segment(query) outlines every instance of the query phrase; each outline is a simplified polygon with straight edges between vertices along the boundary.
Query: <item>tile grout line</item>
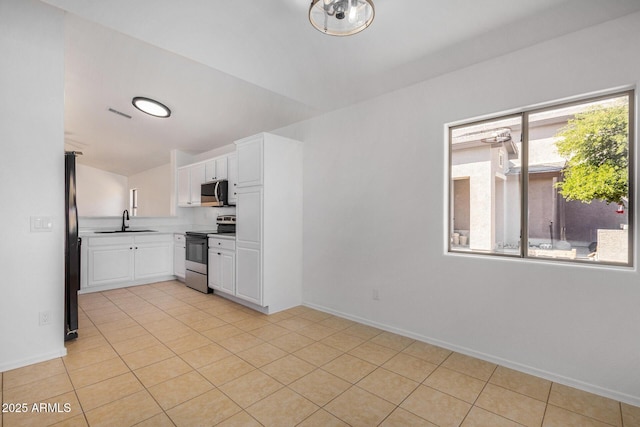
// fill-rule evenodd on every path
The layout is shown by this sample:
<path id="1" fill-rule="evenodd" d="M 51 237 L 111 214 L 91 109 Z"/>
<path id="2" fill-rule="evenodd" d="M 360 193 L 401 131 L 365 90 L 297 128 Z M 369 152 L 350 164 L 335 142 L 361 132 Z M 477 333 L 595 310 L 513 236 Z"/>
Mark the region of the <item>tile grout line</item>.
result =
<path id="1" fill-rule="evenodd" d="M 497 370 L 499 365 L 496 365 L 488 379 L 485 382 L 482 388 L 474 400 L 474 402 L 472 403 L 470 408 L 465 415 L 460 424 L 463 424 L 465 420 L 466 420 L 470 413 L 476 405 L 476 403 L 490 382 L 491 379 L 495 374 Z M 498 414 L 496 414 L 490 411 L 487 412 L 489 412 L 506 419 L 509 419 Z M 478 408 L 485 410 L 485 409 L 478 406 Z M 514 422 L 516 421 L 514 420 L 510 420 Z"/>
<path id="2" fill-rule="evenodd" d="M 127 362 L 123 359 L 121 354 L 113 347 L 113 343 L 104 335 L 102 330 L 91 320 L 90 316 L 84 312 L 87 317 L 109 345 L 113 349 L 117 356 L 127 368 L 131 374 L 135 377 L 138 382 L 158 406 L 161 410 L 163 414 L 169 418 L 174 425 L 175 425 L 164 409 L 144 384 L 138 376 Z M 103 294 L 101 291 L 100 294 L 109 300 L 113 304 L 117 306 L 119 310 L 123 312 L 132 320 L 138 325 L 142 327 L 146 331 L 151 334 L 151 332 L 149 331 L 135 319 L 131 317 L 128 313 L 123 310 L 114 302 L 108 296 Z M 115 401 L 105 403 L 91 410 L 96 409 L 104 406 L 114 402 Z M 136 393 L 132 393 L 115 400 L 123 399 L 131 396 Z M 87 418 L 86 413 L 88 413 L 83 410 L 84 415 L 88 425 L 90 425 Z M 98 384 L 102 382 L 107 381 L 112 378 L 109 378 L 90 385 Z M 159 414 L 155 414 L 147 419 L 149 419 L 154 417 Z M 141 420 L 138 424 L 147 420 Z M 79 397 L 78 399 L 81 406 L 82 406 Z M 75 385 L 74 390 L 75 392 Z"/>
<path id="3" fill-rule="evenodd" d="M 249 360 L 245 359 L 236 352 L 219 344 L 219 342 L 215 341 L 204 334 L 205 331 L 200 331 L 195 329 L 190 325 L 194 323 L 190 319 L 188 324 L 176 317 L 177 315 L 171 314 L 165 310 L 171 310 L 171 308 L 165 309 L 151 302 L 146 298 L 154 298 L 158 295 L 150 295 L 156 292 L 145 292 L 140 295 L 130 291 L 132 297 L 134 296 L 143 300 L 173 319 L 178 321 L 182 325 L 189 329 L 192 332 L 207 339 L 207 341 L 213 344 L 219 345 L 233 355 L 239 358 L 253 367 L 252 372 L 257 370 L 282 386 L 278 391 L 286 388 L 302 398 L 310 402 L 319 408 L 310 414 L 305 419 L 311 417 L 322 409 L 335 416 L 342 421 L 347 422 L 325 409 L 329 404 L 354 387 L 358 387 L 358 389 L 371 393 L 364 389 L 359 385 L 362 381 L 374 372 L 381 368 L 387 370 L 383 365 L 401 353 L 422 360 L 426 359 L 419 358 L 406 351 L 410 344 L 399 350 L 395 348 L 379 344 L 373 341 L 376 337 L 380 336 L 384 331 L 382 331 L 375 335 L 365 338 L 364 341 L 354 347 L 344 351 L 338 348 L 323 342 L 326 339 L 339 333 L 345 333 L 353 337 L 362 339 L 362 337 L 355 334 L 349 334 L 346 330 L 352 327 L 360 325 L 357 322 L 345 328 L 339 329 L 329 328 L 333 331 L 328 335 L 318 339 L 302 334 L 303 337 L 309 338 L 312 342 L 292 352 L 276 346 L 274 346 L 287 353 L 259 367 L 252 364 Z M 344 355 L 348 355 L 364 362 L 370 363 L 375 366 L 373 370 L 365 375 L 354 383 L 348 381 L 350 385 L 346 390 L 335 396 L 329 401 L 325 403 L 321 406 L 312 401 L 311 401 L 290 387 L 291 384 L 301 378 L 319 370 L 332 374 L 322 368 L 334 360 Z M 275 377 L 262 370 L 266 366 L 272 363 L 290 355 L 291 356 L 299 358 L 294 353 L 317 343 L 319 343 L 327 346 L 340 352 L 338 356 L 332 358 L 319 367 L 314 364 L 314 369 L 288 384 L 284 384 Z M 230 396 L 228 396 L 207 378 L 200 373 L 199 369 L 189 363 L 179 354 L 170 347 L 167 346 L 166 341 L 158 338 L 135 318 L 133 318 L 129 311 L 133 307 L 123 308 L 119 306 L 117 301 L 122 299 L 120 298 L 113 298 L 114 295 L 111 296 L 103 295 L 108 302 L 116 307 L 137 325 L 144 329 L 149 334 L 158 340 L 163 346 L 168 348 L 174 356 L 180 359 L 190 367 L 190 372 L 195 372 L 206 380 L 213 388 L 218 390 L 233 402 L 237 404 Z M 380 364 L 371 362 L 351 353 L 354 349 L 366 344 L 368 343 L 377 345 L 389 350 L 393 350 L 395 354 Z M 237 327 L 235 324 L 251 319 L 249 318 L 240 319 L 233 321 L 229 321 L 218 317 L 214 314 L 199 307 L 198 305 L 201 301 L 197 298 L 190 298 L 179 292 L 174 293 L 170 293 L 161 288 L 153 287 L 154 290 L 164 294 L 165 297 L 169 297 L 175 300 L 185 304 L 193 308 L 193 310 L 201 311 L 213 317 L 226 322 L 224 326 L 229 325 Z M 395 411 L 399 408 L 402 403 L 422 385 L 428 387 L 425 383 L 434 373 L 438 368 L 443 367 L 444 363 L 456 353 L 452 351 L 444 359 L 437 364 L 432 364 L 436 366 L 421 382 L 418 382 L 415 388 L 405 396 L 403 400 L 398 404 L 391 402 L 384 398 L 373 393 L 372 394 L 394 405 L 394 407 L 385 417 L 381 422 L 383 422 Z M 304 317 L 305 311 L 291 315 L 291 317 L 273 322 L 269 324 L 281 327 L 278 323 L 288 319 L 303 319 L 312 322 L 312 323 L 304 327 L 293 330 L 286 328 L 286 333 L 280 336 L 290 335 L 295 333 L 298 334 L 301 329 L 317 325 L 325 327 L 324 325 L 319 325 L 322 321 L 327 319 L 327 317 L 318 319 L 318 318 L 311 319 Z M 134 374 L 139 382 L 142 383 L 135 373 L 131 368 L 124 360 L 122 356 L 115 349 L 112 342 L 106 338 L 101 329 L 97 327 L 91 318 L 83 311 L 85 315 L 101 336 L 109 345 L 124 364 L 130 372 Z M 488 385 L 495 374 L 500 365 L 496 365 L 488 379 L 484 383 L 483 387 L 476 397 L 469 410 L 463 419 L 462 422 L 468 418 L 470 412 L 476 405 L 477 401 Z M 247 334 L 251 335 L 259 340 L 263 343 L 271 344 L 272 339 L 266 340 L 252 333 L 261 327 L 269 325 L 264 325 L 259 327 L 248 329 L 239 328 L 242 334 Z M 546 416 L 552 389 L 554 383 L 552 383 L 547 394 L 545 404 L 545 410 L 543 414 L 543 423 Z M 171 421 L 173 424 L 173 421 L 155 398 L 149 391 L 147 387 L 142 384 L 143 387 L 158 405 L 162 411 Z M 223 420 L 218 421 L 223 422 L 232 417 L 242 412 L 247 413 L 252 419 L 256 420 L 246 409 L 239 405 L 240 411 Z M 494 386 L 502 388 L 506 390 L 529 398 L 531 396 L 492 383 Z M 617 402 L 618 406 L 620 421 L 624 423 L 622 412 L 622 402 Z M 272 393 L 247 406 L 248 408 L 274 394 Z M 415 381 L 405 376 L 394 371 L 389 371 L 395 374 L 413 381 Z M 446 368 L 464 375 L 468 375 L 464 372 L 461 372 L 456 369 Z M 463 400 L 437 389 L 433 389 L 448 395 L 459 400 Z M 69 372 L 66 363 L 63 363 L 66 372 L 69 377 Z M 240 351 L 241 352 L 256 347 L 256 344 Z M 179 404 L 181 405 L 203 394 L 201 394 Z M 596 419 L 580 413 L 576 413 L 576 414 L 596 420 Z M 0 373 L 0 386 L 2 386 L 2 373 Z M 79 401 L 76 389 L 74 385 L 74 392 Z M 173 378 L 160 382 L 161 384 L 172 379 Z M 86 414 L 83 410 L 84 417 L 87 422 Z M 498 416 L 503 417 L 490 411 L 488 411 Z M 209 330 L 217 328 L 217 327 L 206 329 Z M 421 418 L 422 418 L 410 411 L 409 412 Z M 470 377 L 475 379 L 475 377 L 469 375 Z M 415 340 L 412 342 L 420 342 Z M 103 361 L 95 363 L 103 363 Z M 154 364 L 152 364 L 144 366 L 150 366 Z M 213 361 L 212 364 L 217 362 Z M 504 417 L 502 418 L 509 419 Z"/>

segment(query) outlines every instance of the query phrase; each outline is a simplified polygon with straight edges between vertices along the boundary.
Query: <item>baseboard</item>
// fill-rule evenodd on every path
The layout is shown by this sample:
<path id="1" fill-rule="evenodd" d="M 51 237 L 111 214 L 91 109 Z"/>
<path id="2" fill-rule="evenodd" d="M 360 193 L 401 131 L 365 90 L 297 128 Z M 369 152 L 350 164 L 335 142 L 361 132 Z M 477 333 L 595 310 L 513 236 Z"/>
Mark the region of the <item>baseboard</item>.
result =
<path id="1" fill-rule="evenodd" d="M 170 275 L 141 279 L 134 281 L 123 282 L 98 286 L 89 287 L 81 288 L 78 292 L 78 294 L 85 294 L 90 293 L 99 292 L 130 287 L 143 285 L 160 282 L 174 280 L 179 280 L 178 276 Z"/>
<path id="2" fill-rule="evenodd" d="M 640 406 L 640 396 L 635 396 L 609 389 L 568 377 L 536 368 L 489 354 L 484 353 L 426 336 L 373 321 L 312 303 L 304 302 L 303 305 L 320 311 L 328 313 L 367 325 L 372 326 L 385 331 L 394 333 L 444 348 L 518 371 L 591 393 L 635 406 Z"/>
<path id="3" fill-rule="evenodd" d="M 41 354 L 36 356 L 0 364 L 0 372 L 3 372 L 15 369 L 42 362 L 65 356 L 67 355 L 67 351 L 65 347 L 62 347 L 62 349 L 52 352 Z"/>
<path id="4" fill-rule="evenodd" d="M 263 307 L 248 301 L 242 299 L 227 293 L 218 291 L 213 289 L 213 293 L 217 296 L 224 298 L 239 304 L 264 314 L 273 314 L 269 312 L 269 307 Z"/>

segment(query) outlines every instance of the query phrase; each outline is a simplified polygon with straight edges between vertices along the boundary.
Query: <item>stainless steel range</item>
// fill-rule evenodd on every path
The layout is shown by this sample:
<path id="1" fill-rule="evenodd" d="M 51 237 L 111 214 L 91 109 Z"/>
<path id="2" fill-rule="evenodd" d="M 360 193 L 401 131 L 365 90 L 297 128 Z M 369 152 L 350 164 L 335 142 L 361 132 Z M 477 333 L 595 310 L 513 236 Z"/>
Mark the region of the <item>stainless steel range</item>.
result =
<path id="1" fill-rule="evenodd" d="M 213 234 L 231 234 L 235 233 L 235 215 L 218 216 L 217 223 L 219 227 L 215 230 L 202 230 L 186 232 L 185 282 L 187 286 L 204 293 L 212 292 L 208 286 L 207 274 L 208 272 L 208 235 Z"/>

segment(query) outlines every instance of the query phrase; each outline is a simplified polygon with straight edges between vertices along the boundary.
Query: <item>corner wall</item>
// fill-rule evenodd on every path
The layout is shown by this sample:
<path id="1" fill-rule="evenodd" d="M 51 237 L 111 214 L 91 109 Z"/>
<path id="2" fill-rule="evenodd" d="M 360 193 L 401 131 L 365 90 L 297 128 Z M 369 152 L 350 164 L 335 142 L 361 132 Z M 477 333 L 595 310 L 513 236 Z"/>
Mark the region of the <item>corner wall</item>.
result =
<path id="1" fill-rule="evenodd" d="M 129 209 L 129 180 L 126 176 L 120 175 L 77 163 L 77 207 L 79 216 L 122 216 L 123 210 Z"/>
<path id="2" fill-rule="evenodd" d="M 592 392 L 640 406 L 640 279 L 637 269 L 594 267 L 540 261 L 446 254 L 447 218 L 447 149 L 445 124 L 512 111 L 518 108 L 634 84 L 640 79 L 640 14 L 636 13 L 420 83 L 351 107 L 278 130 L 278 134 L 304 141 L 304 236 L 303 297 L 306 304 Z M 371 298 L 375 288 L 380 300 Z"/>
<path id="3" fill-rule="evenodd" d="M 64 237 L 65 223 L 64 200 L 64 137 L 63 116 L 64 94 L 64 25 L 62 12 L 35 0 L 6 0 L 0 2 L 0 108 L 0 143 L 2 147 L 0 158 L 0 219 L 0 233 L 2 240 L 0 247 L 0 262 L 2 274 L 0 286 L 0 372 L 64 355 Z M 30 216 L 51 216 L 54 229 L 50 232 L 30 233 Z M 50 311 L 52 321 L 50 325 L 39 326 L 40 311 Z"/>

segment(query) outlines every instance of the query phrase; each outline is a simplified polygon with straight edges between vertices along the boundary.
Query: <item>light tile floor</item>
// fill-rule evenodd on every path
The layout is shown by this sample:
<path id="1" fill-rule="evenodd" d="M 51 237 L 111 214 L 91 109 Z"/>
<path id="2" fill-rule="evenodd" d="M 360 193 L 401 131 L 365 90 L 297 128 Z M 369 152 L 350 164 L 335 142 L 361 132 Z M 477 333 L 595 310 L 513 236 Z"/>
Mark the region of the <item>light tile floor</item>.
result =
<path id="1" fill-rule="evenodd" d="M 305 307 L 297 307 L 268 317 L 211 294 L 205 295 L 187 288 L 179 282 L 171 281 L 80 296 L 80 338 L 67 344 L 68 356 L 0 374 L 0 397 L 4 405 L 0 427 L 27 426 L 250 426 L 465 426 L 640 426 L 640 408 L 604 398 Z M 26 403 L 26 412 L 17 412 L 16 404 Z"/>

